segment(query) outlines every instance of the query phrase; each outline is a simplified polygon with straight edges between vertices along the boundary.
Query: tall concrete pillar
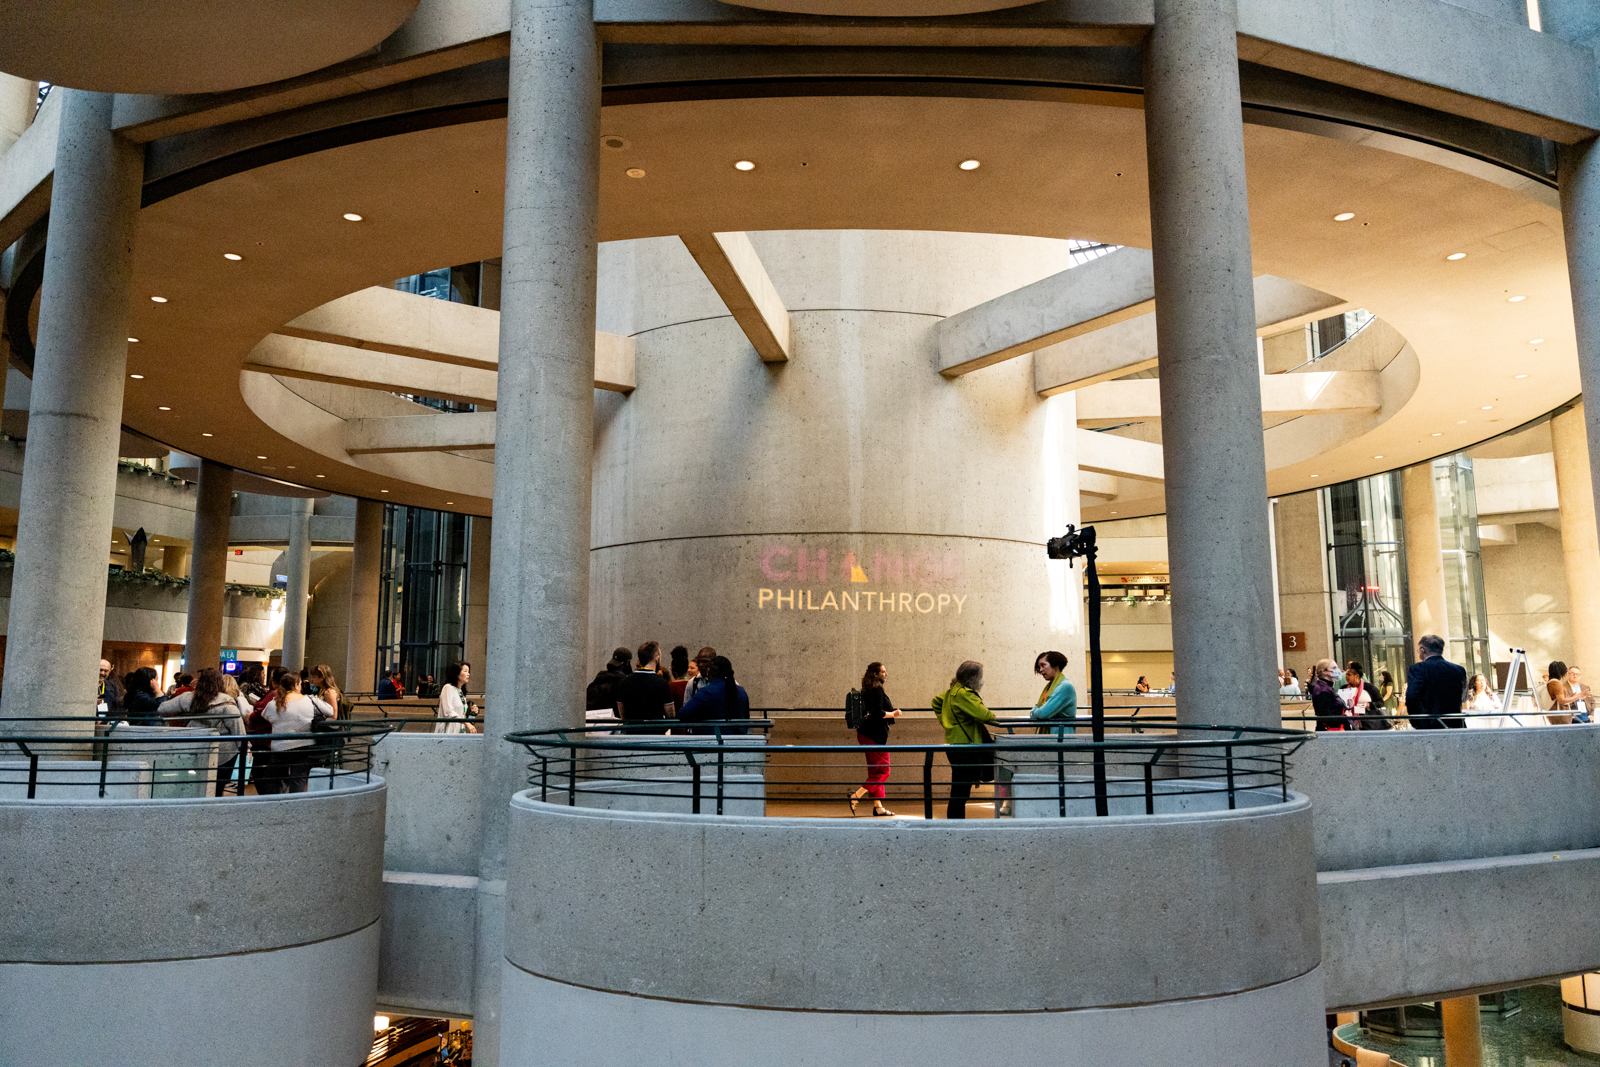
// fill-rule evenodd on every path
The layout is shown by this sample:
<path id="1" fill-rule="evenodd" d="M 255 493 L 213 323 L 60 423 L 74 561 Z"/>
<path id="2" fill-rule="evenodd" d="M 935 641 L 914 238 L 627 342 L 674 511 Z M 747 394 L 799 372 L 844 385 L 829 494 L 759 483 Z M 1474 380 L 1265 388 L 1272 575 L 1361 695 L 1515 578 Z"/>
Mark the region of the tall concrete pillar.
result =
<path id="1" fill-rule="evenodd" d="M 1327 542 L 1323 527 L 1321 502 L 1317 491 L 1309 491 L 1279 498 L 1275 510 L 1275 531 L 1281 633 L 1294 636 L 1292 647 L 1283 650 L 1284 666 L 1294 669 L 1303 686 L 1309 681 L 1309 670 L 1316 660 L 1334 656 L 1333 629 L 1327 573 Z"/>
<path id="2" fill-rule="evenodd" d="M 514 730 L 582 724 L 586 670 L 598 207 L 599 63 L 591 0 L 512 0 L 496 454 L 492 564 L 496 580 L 490 595 L 486 739 L 481 818 L 480 884 L 474 1022 L 475 1056 L 491 1067 L 499 1061 L 499 981 L 503 964 L 504 893 L 510 796 L 527 785 L 527 754 L 497 738 Z M 517 700 L 529 678 L 541 679 L 550 699 Z"/>
<path id="3" fill-rule="evenodd" d="M 304 668 L 308 597 L 310 589 L 311 521 L 314 503 L 312 499 L 290 499 L 289 504 L 289 547 L 286 560 L 287 577 L 285 614 L 282 644 L 282 666 L 297 671 Z"/>
<path id="4" fill-rule="evenodd" d="M 1600 588 L 1600 552 L 1588 440 L 1585 433 L 1585 405 L 1580 404 L 1551 420 L 1564 561 L 1570 604 L 1571 645 L 1566 661 L 1580 666 L 1588 673 L 1600 667 L 1600 605 L 1595 602 L 1595 591 Z"/>
<path id="5" fill-rule="evenodd" d="M 486 672 L 491 563 L 492 520 L 488 517 L 476 516 L 470 519 L 470 544 L 465 626 L 464 659 L 472 665 L 474 684 L 473 688 L 481 692 Z"/>
<path id="6" fill-rule="evenodd" d="M 1445 1063 L 1446 1067 L 1483 1067 L 1479 995 L 1445 999 L 1441 1001 Z"/>
<path id="7" fill-rule="evenodd" d="M 378 685 L 376 648 L 380 598 L 384 505 L 378 501 L 358 499 L 356 512 L 350 593 L 350 619 L 347 646 L 345 685 L 354 693 L 375 693 Z"/>
<path id="8" fill-rule="evenodd" d="M 1180 722 L 1276 727 L 1280 722 L 1277 696 L 1270 684 L 1276 660 L 1267 502 L 1248 209 L 1236 38 L 1236 0 L 1154 0 L 1155 19 L 1145 58 L 1145 106 L 1172 597 L 1174 654 Z"/>
<path id="9" fill-rule="evenodd" d="M 1402 502 L 1413 643 L 1421 636 L 1432 633 L 1450 641 L 1439 517 L 1432 462 L 1407 468 L 1402 473 Z"/>
<path id="10" fill-rule="evenodd" d="M 0 73 L 0 157 L 4 154 L 29 126 L 35 113 L 38 85 L 35 81 Z"/>
<path id="11" fill-rule="evenodd" d="M 107 537 L 112 525 L 124 386 L 133 244 L 143 168 L 142 148 L 113 134 L 110 125 L 113 96 L 65 89 L 58 142 L 31 401 L 28 445 L 24 459 L 2 713 L 8 717 L 93 715 L 107 588 Z"/>
<path id="12" fill-rule="evenodd" d="M 200 466 L 193 539 L 192 571 L 189 592 L 185 652 L 186 668 L 191 672 L 219 664 L 226 591 L 226 573 L 232 505 L 233 467 L 202 458 Z"/>

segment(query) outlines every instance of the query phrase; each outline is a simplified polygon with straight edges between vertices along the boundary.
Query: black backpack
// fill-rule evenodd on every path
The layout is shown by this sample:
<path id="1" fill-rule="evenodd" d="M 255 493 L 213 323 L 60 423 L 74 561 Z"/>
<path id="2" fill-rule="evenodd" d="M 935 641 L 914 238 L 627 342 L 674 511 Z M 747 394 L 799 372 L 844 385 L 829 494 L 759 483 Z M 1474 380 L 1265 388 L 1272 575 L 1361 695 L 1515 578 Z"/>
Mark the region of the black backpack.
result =
<path id="1" fill-rule="evenodd" d="M 845 722 L 848 729 L 859 730 L 865 719 L 864 697 L 859 689 L 851 689 L 847 695 L 845 703 Z"/>

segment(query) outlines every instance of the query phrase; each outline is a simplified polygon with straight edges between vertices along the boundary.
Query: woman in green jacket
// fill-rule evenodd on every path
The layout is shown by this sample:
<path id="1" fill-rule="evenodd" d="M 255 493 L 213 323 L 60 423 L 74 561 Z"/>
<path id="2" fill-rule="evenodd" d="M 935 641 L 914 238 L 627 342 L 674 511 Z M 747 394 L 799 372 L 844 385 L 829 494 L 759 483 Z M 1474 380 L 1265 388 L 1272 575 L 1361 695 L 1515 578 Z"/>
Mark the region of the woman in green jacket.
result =
<path id="1" fill-rule="evenodd" d="M 983 665 L 975 660 L 961 663 L 948 691 L 932 698 L 931 705 L 944 729 L 946 745 L 958 746 L 992 744 L 992 739 L 983 723 L 995 721 L 996 716 L 982 702 L 979 693 L 983 685 Z M 985 749 L 968 753 L 955 748 L 947 752 L 952 774 L 947 813 L 947 819 L 963 819 L 973 783 L 993 780 L 993 750 Z"/>

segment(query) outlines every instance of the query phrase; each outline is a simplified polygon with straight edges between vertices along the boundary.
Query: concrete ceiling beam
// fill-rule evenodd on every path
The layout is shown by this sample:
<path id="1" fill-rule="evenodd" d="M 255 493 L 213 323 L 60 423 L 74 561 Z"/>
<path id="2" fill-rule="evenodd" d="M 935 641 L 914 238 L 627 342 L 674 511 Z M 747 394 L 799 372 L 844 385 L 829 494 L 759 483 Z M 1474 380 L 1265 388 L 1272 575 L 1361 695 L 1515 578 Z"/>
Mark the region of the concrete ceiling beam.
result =
<path id="1" fill-rule="evenodd" d="M 348 346 L 272 333 L 255 346 L 244 365 L 242 371 L 347 385 L 362 388 L 478 404 L 492 404 L 496 398 L 497 374 L 493 371 L 457 366 L 419 358 L 354 348 Z"/>
<path id="2" fill-rule="evenodd" d="M 1124 248 L 995 298 L 942 320 L 937 326 L 940 374 L 953 378 L 1151 312 L 1154 297 L 1153 260 L 1149 250 Z"/>
<path id="3" fill-rule="evenodd" d="M 1117 477 L 1092 471 L 1080 469 L 1078 486 L 1080 495 L 1097 497 L 1106 500 L 1114 499 L 1122 491 Z"/>
<path id="4" fill-rule="evenodd" d="M 344 425 L 345 450 L 352 455 L 372 454 L 459 451 L 493 449 L 495 441 L 495 414 L 491 412 L 474 412 L 350 419 Z"/>
<path id="5" fill-rule="evenodd" d="M 1164 479 L 1162 446 L 1156 444 L 1081 428 L 1077 432 L 1078 465 L 1081 471 L 1142 481 L 1160 482 Z"/>
<path id="6" fill-rule="evenodd" d="M 278 330 L 279 334 L 373 351 L 490 370 L 498 369 L 499 312 L 382 287 L 370 287 L 329 302 L 301 315 Z"/>
<path id="7" fill-rule="evenodd" d="M 790 331 L 789 313 L 746 234 L 741 232 L 680 234 L 681 239 L 764 362 L 785 362 L 789 359 Z"/>
<path id="8" fill-rule="evenodd" d="M 1149 313 L 1115 322 L 1035 351 L 1035 389 L 1044 396 L 1081 389 L 1153 367 L 1158 363 L 1155 314 Z M 1268 274 L 1254 278 L 1258 336 L 1280 333 L 1352 308 L 1351 302 L 1296 282 Z M 1093 262 L 1112 258 L 1120 252 Z"/>
<path id="9" fill-rule="evenodd" d="M 1262 407 L 1263 414 L 1295 416 L 1316 413 L 1370 412 L 1380 410 L 1380 373 L 1368 371 L 1342 371 L 1265 375 L 1261 377 Z M 1077 420 L 1080 427 L 1114 426 L 1137 421 L 1153 421 L 1161 418 L 1158 378 L 1102 382 L 1077 391 Z"/>

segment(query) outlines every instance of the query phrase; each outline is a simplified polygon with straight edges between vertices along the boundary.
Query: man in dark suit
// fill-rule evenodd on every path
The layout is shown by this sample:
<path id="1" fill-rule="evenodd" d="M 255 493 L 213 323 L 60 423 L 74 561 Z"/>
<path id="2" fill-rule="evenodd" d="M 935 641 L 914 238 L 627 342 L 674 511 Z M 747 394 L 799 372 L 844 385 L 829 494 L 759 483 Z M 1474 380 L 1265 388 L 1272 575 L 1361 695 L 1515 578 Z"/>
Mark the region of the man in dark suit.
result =
<path id="1" fill-rule="evenodd" d="M 619 717 L 625 721 L 660 720 L 668 716 L 674 706 L 674 697 L 668 680 L 659 673 L 660 646 L 658 642 L 648 640 L 637 649 L 637 668 L 618 683 L 615 690 L 616 700 L 620 707 Z"/>
<path id="2" fill-rule="evenodd" d="M 1449 662 L 1443 658 L 1444 639 L 1430 633 L 1419 638 L 1417 648 L 1419 659 L 1408 671 L 1405 699 L 1407 718 L 1414 729 L 1465 728 L 1466 724 L 1460 714 L 1466 696 L 1467 674 L 1461 666 Z"/>

